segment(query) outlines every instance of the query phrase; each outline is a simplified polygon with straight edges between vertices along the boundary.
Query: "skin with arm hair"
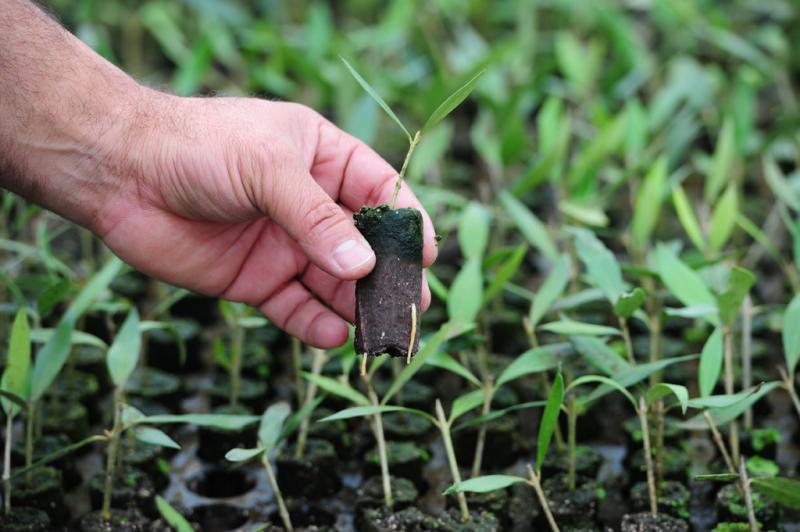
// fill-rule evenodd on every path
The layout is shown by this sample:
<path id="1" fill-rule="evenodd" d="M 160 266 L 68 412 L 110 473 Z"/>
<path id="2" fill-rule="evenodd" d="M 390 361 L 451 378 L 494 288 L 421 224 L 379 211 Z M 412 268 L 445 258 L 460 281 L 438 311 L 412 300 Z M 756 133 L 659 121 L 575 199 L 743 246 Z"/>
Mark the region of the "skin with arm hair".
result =
<path id="1" fill-rule="evenodd" d="M 353 321 L 355 281 L 373 269 L 376 256 L 352 223 L 352 213 L 362 206 L 389 202 L 398 173 L 367 146 L 304 105 L 245 98 L 181 98 L 143 86 L 91 50 L 28 0 L 0 0 L 0 186 L 39 204 L 95 232 L 116 255 L 146 274 L 195 291 L 251 304 L 284 330 L 319 348 L 337 347 L 347 339 L 346 321 Z M 423 212 L 424 236 L 423 264 L 428 267 L 437 257 L 432 222 L 410 189 L 404 185 L 396 206 L 416 208 Z M 431 295 L 423 280 L 422 307 L 427 308 Z"/>

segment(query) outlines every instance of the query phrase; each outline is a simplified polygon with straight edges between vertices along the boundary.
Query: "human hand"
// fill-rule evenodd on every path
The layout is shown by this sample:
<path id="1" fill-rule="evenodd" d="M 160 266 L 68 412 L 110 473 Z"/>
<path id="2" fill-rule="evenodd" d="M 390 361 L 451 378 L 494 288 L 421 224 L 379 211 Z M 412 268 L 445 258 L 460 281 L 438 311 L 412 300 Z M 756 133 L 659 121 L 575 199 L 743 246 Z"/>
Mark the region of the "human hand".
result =
<path id="1" fill-rule="evenodd" d="M 345 320 L 354 321 L 355 281 L 373 268 L 376 257 L 353 223 L 351 214 L 361 206 L 389 202 L 398 173 L 366 145 L 342 131 L 315 112 L 301 105 L 240 98 L 179 98 L 145 90 L 143 106 L 153 105 L 147 113 L 150 128 L 140 126 L 118 143 L 117 163 L 105 166 L 117 169 L 118 175 L 102 177 L 119 185 L 96 216 L 96 232 L 118 256 L 134 267 L 156 278 L 200 292 L 252 305 L 280 327 L 307 342 L 325 349 L 339 345 L 348 338 Z M 398 197 L 398 206 L 421 209 L 424 221 L 423 266 L 431 265 L 436 255 L 433 225 L 410 189 L 404 185 Z M 430 291 L 423 282 L 422 309 L 430 304 Z"/>

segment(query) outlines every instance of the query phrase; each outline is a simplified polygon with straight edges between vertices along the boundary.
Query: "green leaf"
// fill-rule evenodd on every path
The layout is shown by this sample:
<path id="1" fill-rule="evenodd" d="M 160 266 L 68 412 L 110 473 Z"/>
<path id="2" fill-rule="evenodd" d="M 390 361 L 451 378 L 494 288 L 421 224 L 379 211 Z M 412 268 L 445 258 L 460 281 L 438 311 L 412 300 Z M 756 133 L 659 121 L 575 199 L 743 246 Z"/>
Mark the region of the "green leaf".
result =
<path id="1" fill-rule="evenodd" d="M 478 256 L 467 260 L 462 268 L 456 276 L 450 288 L 447 305 L 450 320 L 465 324 L 474 322 L 482 305 L 483 281 L 481 266 L 481 260 Z"/>
<path id="2" fill-rule="evenodd" d="M 616 382 L 622 386 L 628 388 L 641 382 L 653 374 L 675 364 L 681 363 L 697 359 L 697 355 L 686 355 L 656 361 L 629 367 L 614 374 L 613 377 Z M 601 386 L 588 396 L 587 402 L 592 402 L 613 391 L 613 387 Z"/>
<path id="3" fill-rule="evenodd" d="M 291 408 L 287 402 L 283 401 L 274 404 L 267 408 L 261 418 L 258 434 L 258 439 L 261 446 L 268 454 L 272 451 L 280 439 L 284 422 L 291 412 Z"/>
<path id="4" fill-rule="evenodd" d="M 721 319 L 724 324 L 730 325 L 735 321 L 744 300 L 755 281 L 755 277 L 749 270 L 735 266 L 731 270 L 728 281 L 728 288 L 718 298 L 718 305 Z"/>
<path id="5" fill-rule="evenodd" d="M 447 301 L 449 294 L 449 290 L 433 272 L 430 268 L 426 270 L 427 280 L 430 288 L 433 295 L 437 296 L 441 301 Z"/>
<path id="6" fill-rule="evenodd" d="M 599 383 L 607 385 L 615 389 L 624 395 L 632 405 L 635 411 L 639 410 L 637 402 L 627 389 L 611 378 L 597 375 L 586 375 L 575 380 L 570 383 L 566 390 L 567 392 L 582 385 L 590 383 Z"/>
<path id="7" fill-rule="evenodd" d="M 549 261 L 556 262 L 559 256 L 557 248 L 550 235 L 546 227 L 526 206 L 507 191 L 500 192 L 499 201 L 507 213 L 519 230 L 532 246 L 539 250 Z"/>
<path id="8" fill-rule="evenodd" d="M 613 305 L 625 291 L 620 267 L 614 255 L 589 229 L 573 229 L 569 231 L 574 235 L 577 254 L 587 270 L 587 274 L 593 285 L 599 288 Z"/>
<path id="9" fill-rule="evenodd" d="M 558 209 L 567 216 L 585 225 L 599 227 L 606 227 L 609 223 L 609 219 L 603 210 L 596 206 L 562 200 L 558 205 Z"/>
<path id="10" fill-rule="evenodd" d="M 259 416 L 216 414 L 184 414 L 180 415 L 153 415 L 144 417 L 136 420 L 136 424 L 160 425 L 161 424 L 187 424 L 230 431 L 237 431 L 242 429 L 259 421 Z"/>
<path id="11" fill-rule="evenodd" d="M 456 398 L 453 402 L 448 422 L 451 424 L 461 416 L 473 409 L 483 404 L 485 398 L 484 391 L 479 389 L 464 394 Z"/>
<path id="12" fill-rule="evenodd" d="M 498 475 L 487 475 L 466 480 L 456 484 L 451 485 L 444 493 L 444 495 L 449 495 L 461 492 L 485 493 L 503 489 L 514 484 L 528 482 L 524 478 L 516 476 L 496 474 Z"/>
<path id="13" fill-rule="evenodd" d="M 760 493 L 782 506 L 796 510 L 800 510 L 800 480 L 792 479 L 784 477 L 763 477 L 751 479 L 751 485 Z"/>
<path id="14" fill-rule="evenodd" d="M 530 349 L 513 360 L 499 375 L 496 382 L 497 387 L 529 374 L 548 370 L 557 367 L 562 358 L 571 351 L 569 344 L 562 343 L 560 344 L 554 344 Z"/>
<path id="15" fill-rule="evenodd" d="M 672 198 L 675 209 L 679 219 L 690 240 L 699 251 L 705 251 L 705 241 L 701 229 L 689 200 L 683 189 L 680 185 L 675 185 L 672 190 Z"/>
<path id="16" fill-rule="evenodd" d="M 184 517 L 167 502 L 164 498 L 157 494 L 155 498 L 157 508 L 164 521 L 177 532 L 194 532 L 194 529 Z"/>
<path id="17" fill-rule="evenodd" d="M 225 456 L 225 459 L 232 462 L 245 462 L 263 454 L 265 450 L 260 447 L 256 448 L 235 448 L 228 451 Z"/>
<path id="18" fill-rule="evenodd" d="M 649 389 L 646 395 L 646 402 L 648 406 L 652 405 L 655 402 L 667 395 L 672 394 L 677 398 L 684 415 L 688 407 L 689 396 L 686 387 L 679 385 L 663 383 L 658 383 Z"/>
<path id="19" fill-rule="evenodd" d="M 782 335 L 783 346 L 788 375 L 793 375 L 800 359 L 800 325 L 800 294 L 797 293 L 786 308 L 783 316 Z"/>
<path id="20" fill-rule="evenodd" d="M 580 322 L 571 320 L 560 320 L 562 321 L 550 322 L 539 326 L 540 329 L 562 335 L 569 336 L 596 336 L 619 335 L 620 331 L 613 327 Z"/>
<path id="21" fill-rule="evenodd" d="M 126 382 L 137 365 L 141 347 L 141 335 L 139 327 L 139 316 L 137 311 L 134 307 L 128 315 L 107 354 L 107 365 L 113 384 L 120 388 L 124 388 Z"/>
<path id="22" fill-rule="evenodd" d="M 703 305 L 716 307 L 717 301 L 701 277 L 681 260 L 669 247 L 659 244 L 654 255 L 656 266 L 662 281 L 677 299 L 686 306 L 694 306 Z M 715 325 L 718 321 L 716 316 L 711 315 L 706 318 Z"/>
<path id="23" fill-rule="evenodd" d="M 639 250 L 645 250 L 659 217 L 667 178 L 667 161 L 665 157 L 661 157 L 656 161 L 640 187 L 636 199 L 632 225 L 632 241 L 635 248 Z"/>
<path id="24" fill-rule="evenodd" d="M 688 407 L 698 409 L 717 408 L 724 408 L 735 404 L 749 397 L 760 390 L 760 385 L 749 390 L 745 390 L 734 394 L 710 395 L 705 397 L 694 398 L 689 400 Z"/>
<path id="25" fill-rule="evenodd" d="M 460 334 L 465 331 L 466 327 L 462 324 L 457 322 L 447 322 L 440 327 L 439 331 L 423 343 L 421 342 L 420 350 L 412 359 L 411 364 L 406 365 L 400 373 L 394 380 L 388 391 L 384 395 L 381 401 L 381 405 L 385 405 L 416 373 L 426 362 L 429 357 L 438 350 L 443 342 Z"/>
<path id="26" fill-rule="evenodd" d="M 21 397 L 4 389 L 6 377 L 4 373 L 2 380 L 0 378 L 0 397 L 3 402 L 3 409 L 8 413 L 8 401 L 14 403 L 15 407 L 15 413 L 21 410 L 26 411 L 28 406 L 25 400 Z"/>
<path id="27" fill-rule="evenodd" d="M 754 393 L 750 393 L 743 399 L 727 406 L 709 408 L 708 411 L 717 426 L 722 426 L 732 421 L 737 418 L 746 410 L 751 407 L 762 398 L 781 384 L 780 382 L 770 382 L 760 386 Z M 703 430 L 708 429 L 706 421 L 703 415 L 699 414 L 683 423 L 677 425 L 690 430 Z"/>
<path id="28" fill-rule="evenodd" d="M 407 137 L 410 143 L 412 140 L 412 135 L 384 100 L 354 68 L 342 56 L 340 58 L 352 75 L 363 89 L 369 94 L 396 124 L 400 127 Z"/>
<path id="29" fill-rule="evenodd" d="M 20 308 L 16 315 L 11 329 L 7 359 L 7 366 L 2 377 L 2 389 L 21 398 L 26 401 L 30 397 L 31 383 L 31 352 L 30 331 L 25 308 Z M 1 405 L 7 414 L 12 410 L 14 414 L 17 408 L 10 408 L 9 402 L 4 400 Z"/>
<path id="30" fill-rule="evenodd" d="M 587 336 L 574 336 L 569 339 L 579 354 L 593 367 L 609 375 L 615 375 L 623 371 L 629 370 L 631 367 L 619 354 L 598 338 Z"/>
<path id="31" fill-rule="evenodd" d="M 321 419 L 317 422 L 326 422 L 370 416 L 380 413 L 403 412 L 416 415 L 435 423 L 434 417 L 423 411 L 410 408 L 392 405 L 372 405 L 368 406 L 363 406 L 347 408 L 336 413 Z"/>
<path id="32" fill-rule="evenodd" d="M 479 80 L 486 70 L 482 70 L 444 100 L 431 115 L 426 122 L 421 130 L 423 133 L 434 127 L 467 98 L 474 89 Z"/>
<path id="33" fill-rule="evenodd" d="M 615 314 L 620 317 L 626 319 L 630 318 L 642 305 L 645 299 L 645 293 L 641 288 L 637 287 L 632 291 L 621 294 L 615 303 L 613 309 Z"/>
<path id="34" fill-rule="evenodd" d="M 723 248 L 728 241 L 736 224 L 736 220 L 738 215 L 738 204 L 736 188 L 734 184 L 730 185 L 714 207 L 710 223 L 709 236 L 709 249 L 714 252 L 717 252 Z"/>
<path id="35" fill-rule="evenodd" d="M 427 359 L 427 364 L 447 370 L 462 377 L 476 386 L 480 388 L 481 382 L 477 377 L 465 367 L 448 354 L 442 351 L 438 351 L 432 355 Z"/>
<path id="36" fill-rule="evenodd" d="M 571 262 L 569 256 L 565 254 L 559 257 L 554 263 L 547 277 L 540 287 L 533 299 L 529 314 L 529 319 L 532 327 L 535 328 L 541 319 L 561 296 L 568 285 L 571 271 Z"/>
<path id="37" fill-rule="evenodd" d="M 115 277 L 121 272 L 124 267 L 124 263 L 114 256 L 91 278 L 72 303 L 62 319 L 70 321 L 75 324 L 80 317 L 88 310 L 91 305 L 104 290 L 106 290 Z"/>
<path id="38" fill-rule="evenodd" d="M 315 384 L 320 388 L 331 394 L 344 398 L 358 405 L 369 405 L 370 403 L 367 397 L 348 384 L 333 378 L 322 375 L 315 375 L 304 371 L 303 377 L 307 380 Z"/>
<path id="39" fill-rule="evenodd" d="M 71 321 L 62 319 L 58 324 L 53 334 L 46 344 L 38 351 L 34 366 L 32 378 L 31 399 L 35 401 L 41 398 L 50 386 L 64 364 L 70 351 L 73 326 Z"/>
<path id="40" fill-rule="evenodd" d="M 47 287 L 37 298 L 36 306 L 40 319 L 47 317 L 51 310 L 67 296 L 72 285 L 71 281 L 65 278 L 58 281 Z"/>
<path id="41" fill-rule="evenodd" d="M 137 440 L 147 444 L 175 449 L 180 449 L 180 445 L 162 431 L 152 427 L 142 426 L 134 428 L 134 434 Z"/>
<path id="42" fill-rule="evenodd" d="M 70 342 L 72 346 L 80 345 L 96 347 L 104 351 L 108 349 L 108 345 L 101 339 L 94 335 L 81 331 L 73 330 L 70 338 Z M 55 332 L 55 329 L 49 328 L 39 328 L 30 330 L 30 338 L 32 342 L 39 343 L 47 343 Z"/>
<path id="43" fill-rule="evenodd" d="M 543 401 L 534 401 L 521 403 L 517 403 L 509 407 L 497 410 L 493 410 L 483 415 L 473 417 L 458 425 L 453 431 L 454 432 L 473 426 L 479 426 L 491 421 L 502 417 L 511 412 L 528 409 L 544 407 L 547 401 Z"/>
<path id="44" fill-rule="evenodd" d="M 458 238 L 463 257 L 466 259 L 481 258 L 485 252 L 489 237 L 490 215 L 489 211 L 478 202 L 472 201 L 465 207 L 461 213 L 458 228 Z"/>
<path id="45" fill-rule="evenodd" d="M 701 397 L 709 396 L 712 392 L 718 381 L 722 369 L 723 351 L 723 337 L 721 328 L 717 327 L 714 331 L 708 338 L 702 349 L 698 373 L 698 384 Z"/>
<path id="46" fill-rule="evenodd" d="M 731 482 L 739 479 L 739 475 L 735 473 L 719 473 L 717 474 L 703 474 L 694 476 L 694 480 L 699 481 Z"/>
<path id="47" fill-rule="evenodd" d="M 527 244 L 521 244 L 516 247 L 511 255 L 497 270 L 487 287 L 483 295 L 483 305 L 490 301 L 505 288 L 508 283 L 518 271 L 528 249 Z"/>
<path id="48" fill-rule="evenodd" d="M 735 154 L 735 137 L 734 124 L 732 119 L 729 118 L 725 120 L 719 135 L 709 174 L 706 182 L 704 198 L 708 204 L 712 204 L 721 190 L 729 179 L 733 166 Z"/>
<path id="49" fill-rule="evenodd" d="M 541 472 L 541 466 L 549 448 L 550 442 L 556 426 L 561 407 L 564 397 L 564 382 L 560 370 L 556 375 L 548 397 L 546 405 L 542 415 L 538 431 L 537 444 L 536 470 Z"/>
<path id="50" fill-rule="evenodd" d="M 764 174 L 767 183 L 778 200 L 784 203 L 796 211 L 800 211 L 800 195 L 790 186 L 780 169 L 773 159 L 769 157 L 765 157 L 763 162 Z"/>

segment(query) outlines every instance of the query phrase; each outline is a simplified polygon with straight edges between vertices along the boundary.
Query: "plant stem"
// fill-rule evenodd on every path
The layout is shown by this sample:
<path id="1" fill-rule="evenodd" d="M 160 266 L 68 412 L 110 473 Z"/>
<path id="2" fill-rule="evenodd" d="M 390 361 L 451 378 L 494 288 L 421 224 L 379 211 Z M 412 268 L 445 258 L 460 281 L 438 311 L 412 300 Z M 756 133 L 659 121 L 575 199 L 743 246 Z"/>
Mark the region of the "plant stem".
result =
<path id="1" fill-rule="evenodd" d="M 306 444 L 310 422 L 310 415 L 304 418 L 301 422 L 299 429 L 298 437 L 294 455 L 296 459 L 302 458 Z M 316 376 L 320 375 L 322 367 L 327 359 L 326 354 L 324 350 L 312 348 L 312 374 Z M 309 380 L 307 385 L 307 389 L 305 393 L 305 401 L 304 406 L 307 406 L 314 402 L 317 390 L 317 385 Z"/>
<path id="2" fill-rule="evenodd" d="M 758 526 L 755 515 L 750 484 L 745 464 L 744 457 L 740 457 L 739 468 L 740 481 L 747 510 L 749 524 L 751 532 L 758 532 Z"/>
<path id="3" fill-rule="evenodd" d="M 660 354 L 662 322 L 661 321 L 661 307 L 660 302 L 655 301 L 651 306 L 649 314 L 650 344 L 649 346 L 650 352 L 649 362 L 657 362 L 661 358 Z M 650 377 L 650 384 L 651 386 L 661 381 L 661 372 L 655 372 Z M 652 290 L 656 289 L 653 286 Z"/>
<path id="4" fill-rule="evenodd" d="M 552 532 L 560 532 L 553 516 L 547 500 L 541 486 L 541 476 L 535 472 L 529 463 L 527 466 L 531 486 L 533 487 L 542 508 L 544 512 Z"/>
<path id="5" fill-rule="evenodd" d="M 636 363 L 632 341 L 629 328 L 626 319 L 622 317 L 619 317 L 619 322 L 620 326 L 623 336 L 625 346 L 628 359 L 631 365 L 636 365 Z"/>
<path id="6" fill-rule="evenodd" d="M 399 174 L 396 183 L 390 206 L 391 210 L 395 208 L 397 198 L 405 176 L 410 159 L 420 139 L 420 131 L 417 131 L 413 138 L 410 140 L 409 147 Z"/>
<path id="7" fill-rule="evenodd" d="M 65 447 L 47 455 L 38 461 L 15 471 L 11 476 L 12 480 L 23 475 L 29 475 L 35 469 L 42 467 L 71 453 L 89 444 L 101 441 L 108 441 L 108 437 L 104 435 L 92 435 L 78 442 Z"/>
<path id="8" fill-rule="evenodd" d="M 793 376 L 788 375 L 784 368 L 779 368 L 780 374 L 782 378 L 784 387 L 789 394 L 792 400 L 795 410 L 800 418 L 800 399 L 795 389 L 794 380 Z"/>
<path id="9" fill-rule="evenodd" d="M 294 385 L 297 398 L 297 404 L 301 405 L 305 404 L 304 396 L 305 390 L 303 385 L 302 370 L 302 345 L 299 339 L 292 337 L 292 352 L 294 375 Z"/>
<path id="10" fill-rule="evenodd" d="M 231 352 L 231 360 L 229 373 L 230 379 L 230 386 L 229 405 L 232 409 L 237 406 L 240 394 L 241 380 L 241 366 L 242 352 L 244 340 L 244 328 L 237 323 L 233 326 Z"/>
<path id="11" fill-rule="evenodd" d="M 116 468 L 120 434 L 122 429 L 122 421 L 121 417 L 123 405 L 120 399 L 120 393 L 116 390 L 114 401 L 114 420 L 111 435 L 108 443 L 106 471 L 102 508 L 102 519 L 106 521 L 110 519 L 111 515 L 110 513 Z"/>
<path id="12" fill-rule="evenodd" d="M 742 386 L 745 390 L 750 388 L 752 383 L 752 300 L 749 293 L 744 299 L 741 311 L 742 331 L 741 329 L 742 352 Z M 744 427 L 747 432 L 753 429 L 753 412 L 751 406 L 745 410 L 744 417 Z"/>
<path id="13" fill-rule="evenodd" d="M 570 492 L 574 491 L 576 486 L 576 434 L 577 412 L 576 402 L 574 396 L 570 395 L 567 406 L 568 422 L 568 485 Z"/>
<path id="14" fill-rule="evenodd" d="M 382 422 L 382 417 L 380 413 L 377 413 L 372 416 L 373 423 L 373 427 L 377 443 L 380 463 L 385 506 L 390 509 L 393 505 L 393 498 L 391 488 L 391 479 L 388 464 L 388 455 Z M 367 382 L 369 399 L 374 406 L 379 405 L 378 398 L 369 382 Z"/>
<path id="15" fill-rule="evenodd" d="M 293 528 L 290 516 L 269 460 L 268 454 L 265 452 L 262 456 L 262 462 L 264 466 L 278 506 L 279 513 L 285 529 L 289 532 L 293 532 Z"/>
<path id="16" fill-rule="evenodd" d="M 461 482 L 461 476 L 458 467 L 455 453 L 450 433 L 450 426 L 445 416 L 443 408 L 439 399 L 436 399 L 435 407 L 437 418 L 437 426 L 441 433 L 449 465 L 453 479 L 453 483 L 457 484 Z M 457 492 L 457 498 L 462 516 L 462 520 L 467 523 L 470 519 L 470 516 L 465 494 L 462 492 Z"/>
<path id="17" fill-rule="evenodd" d="M 647 406 L 643 396 L 639 398 L 639 407 L 637 410 L 641 426 L 645 459 L 647 471 L 647 481 L 650 505 L 650 510 L 653 515 L 656 515 L 658 510 L 653 460 L 651 452 L 649 428 L 647 418 Z"/>
<path id="18" fill-rule="evenodd" d="M 26 415 L 26 429 L 25 452 L 25 467 L 29 470 L 27 478 L 29 485 L 32 481 L 31 467 L 33 458 L 34 436 L 34 422 L 37 402 L 29 399 Z"/>
<path id="19" fill-rule="evenodd" d="M 724 351 L 725 379 L 725 391 L 727 395 L 732 395 L 734 391 L 733 356 L 733 338 L 729 325 L 723 325 Z M 739 449 L 738 426 L 735 419 L 730 422 L 729 429 L 729 442 L 733 463 L 738 462 L 739 454 Z"/>
<path id="20" fill-rule="evenodd" d="M 713 420 L 707 410 L 703 410 L 703 415 L 712 433 L 712 436 L 722 457 L 731 473 L 736 473 L 733 463 L 725 445 L 724 441 Z"/>
<path id="21" fill-rule="evenodd" d="M 657 494 L 661 495 L 661 486 L 664 479 L 663 463 L 664 445 L 664 404 L 663 400 L 658 400 L 655 404 L 656 440 L 655 458 L 656 472 L 656 482 Z"/>
<path id="22" fill-rule="evenodd" d="M 4 489 L 4 509 L 5 515 L 9 515 L 11 510 L 11 453 L 12 439 L 13 417 L 13 406 L 9 406 L 8 412 L 6 418 L 6 429 L 4 451 L 3 481 Z"/>
<path id="23" fill-rule="evenodd" d="M 472 478 L 479 477 L 482 465 L 482 459 L 484 452 L 487 429 L 487 423 L 480 424 L 476 445 L 473 461 L 471 475 Z M 489 413 L 494 394 L 493 379 L 488 374 L 483 384 L 484 400 L 481 415 L 485 415 Z"/>

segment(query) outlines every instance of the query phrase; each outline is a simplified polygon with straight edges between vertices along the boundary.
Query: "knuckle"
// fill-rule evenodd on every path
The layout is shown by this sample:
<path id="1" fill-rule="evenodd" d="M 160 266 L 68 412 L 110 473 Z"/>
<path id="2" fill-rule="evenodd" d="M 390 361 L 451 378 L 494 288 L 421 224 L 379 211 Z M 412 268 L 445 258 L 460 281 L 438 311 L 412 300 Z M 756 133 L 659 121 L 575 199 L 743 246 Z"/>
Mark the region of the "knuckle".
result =
<path id="1" fill-rule="evenodd" d="M 307 239 L 311 241 L 317 241 L 325 238 L 338 228 L 345 220 L 344 216 L 340 208 L 332 201 L 323 200 L 319 202 L 311 207 L 305 214 Z"/>

